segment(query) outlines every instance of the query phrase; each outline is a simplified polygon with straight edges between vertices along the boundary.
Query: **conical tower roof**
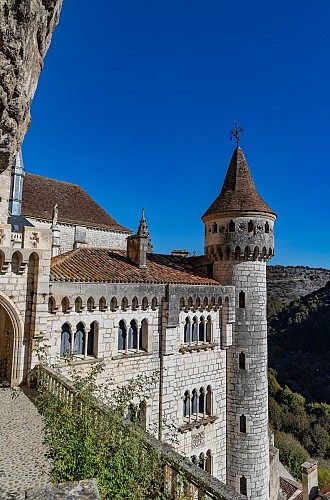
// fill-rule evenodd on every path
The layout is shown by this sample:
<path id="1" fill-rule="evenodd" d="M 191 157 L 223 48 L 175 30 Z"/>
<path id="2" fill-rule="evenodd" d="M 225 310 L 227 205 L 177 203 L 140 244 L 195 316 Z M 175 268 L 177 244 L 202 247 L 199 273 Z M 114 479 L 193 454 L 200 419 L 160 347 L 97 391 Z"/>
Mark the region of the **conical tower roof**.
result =
<path id="1" fill-rule="evenodd" d="M 202 219 L 210 215 L 219 213 L 238 212 L 262 212 L 275 215 L 274 211 L 266 204 L 257 192 L 256 188 L 243 152 L 241 148 L 237 146 L 232 156 L 222 189 L 219 195 L 202 217 Z"/>

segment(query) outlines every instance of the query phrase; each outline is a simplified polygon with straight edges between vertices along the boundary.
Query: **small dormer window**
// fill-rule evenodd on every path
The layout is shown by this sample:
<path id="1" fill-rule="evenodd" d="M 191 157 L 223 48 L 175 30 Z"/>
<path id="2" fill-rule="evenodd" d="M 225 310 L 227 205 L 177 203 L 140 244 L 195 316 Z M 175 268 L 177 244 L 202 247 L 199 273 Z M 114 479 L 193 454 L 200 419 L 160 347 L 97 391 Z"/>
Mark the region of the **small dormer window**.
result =
<path id="1" fill-rule="evenodd" d="M 229 232 L 235 232 L 235 223 L 231 220 L 229 223 L 228 228 Z"/>

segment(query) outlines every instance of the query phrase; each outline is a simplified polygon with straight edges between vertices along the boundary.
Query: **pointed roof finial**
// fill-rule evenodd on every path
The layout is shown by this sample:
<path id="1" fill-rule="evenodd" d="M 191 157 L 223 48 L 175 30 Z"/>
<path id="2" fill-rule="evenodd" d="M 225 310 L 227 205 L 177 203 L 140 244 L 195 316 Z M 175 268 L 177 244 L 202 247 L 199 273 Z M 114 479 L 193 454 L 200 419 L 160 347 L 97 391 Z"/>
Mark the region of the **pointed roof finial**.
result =
<path id="1" fill-rule="evenodd" d="M 235 140 L 236 138 L 236 143 L 237 147 L 238 147 L 240 140 L 240 135 L 244 135 L 244 128 L 240 126 L 239 127 L 238 121 L 236 118 L 234 121 L 234 128 L 230 131 L 229 136 L 230 134 L 230 140 L 232 140 L 234 136 Z"/>
<path id="2" fill-rule="evenodd" d="M 142 208 L 142 215 L 138 229 L 137 234 L 137 235 L 141 236 L 145 236 L 149 237 L 149 233 L 147 224 L 146 223 L 145 214 L 145 210 L 146 209 Z"/>

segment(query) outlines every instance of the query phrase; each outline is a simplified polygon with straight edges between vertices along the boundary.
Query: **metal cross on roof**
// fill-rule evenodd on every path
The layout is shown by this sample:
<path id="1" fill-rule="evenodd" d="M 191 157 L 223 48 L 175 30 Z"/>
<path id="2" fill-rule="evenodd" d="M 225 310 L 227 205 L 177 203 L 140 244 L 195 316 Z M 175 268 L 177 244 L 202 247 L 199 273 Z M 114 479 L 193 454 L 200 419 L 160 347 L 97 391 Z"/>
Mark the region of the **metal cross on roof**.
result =
<path id="1" fill-rule="evenodd" d="M 236 140 L 236 143 L 238 147 L 238 145 L 240 141 L 240 136 L 243 135 L 244 135 L 244 128 L 238 125 L 238 121 L 236 120 L 234 120 L 234 128 L 230 131 L 229 136 L 230 134 L 230 140 L 234 139 L 233 138 L 233 136 Z"/>

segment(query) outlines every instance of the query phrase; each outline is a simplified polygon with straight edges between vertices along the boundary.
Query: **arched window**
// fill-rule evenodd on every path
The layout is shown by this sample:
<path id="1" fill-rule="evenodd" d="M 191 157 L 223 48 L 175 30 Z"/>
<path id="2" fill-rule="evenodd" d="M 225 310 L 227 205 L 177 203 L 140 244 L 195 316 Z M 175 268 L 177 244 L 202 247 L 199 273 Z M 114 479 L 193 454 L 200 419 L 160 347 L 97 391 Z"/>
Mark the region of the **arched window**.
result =
<path id="1" fill-rule="evenodd" d="M 212 224 L 212 232 L 213 234 L 217 233 L 218 230 L 217 225 L 215 222 Z"/>
<path id="2" fill-rule="evenodd" d="M 138 308 L 138 298 L 135 296 L 132 300 L 132 310 L 137 310 Z"/>
<path id="3" fill-rule="evenodd" d="M 67 297 L 64 297 L 61 302 L 61 309 L 63 313 L 68 313 L 70 309 L 70 305 L 69 300 Z"/>
<path id="4" fill-rule="evenodd" d="M 87 309 L 89 312 L 93 312 L 95 309 L 95 302 L 93 297 L 89 297 L 88 301 L 87 302 Z"/>
<path id="5" fill-rule="evenodd" d="M 137 349 L 137 325 L 135 320 L 131 320 L 129 329 L 128 334 L 128 349 Z"/>
<path id="6" fill-rule="evenodd" d="M 193 319 L 192 328 L 192 341 L 194 342 L 198 340 L 198 323 L 196 315 Z"/>
<path id="7" fill-rule="evenodd" d="M 244 371 L 246 367 L 245 362 L 245 353 L 242 351 L 239 355 L 239 367 L 240 369 L 244 369 Z"/>
<path id="8" fill-rule="evenodd" d="M 190 319 L 187 315 L 185 322 L 184 329 L 184 343 L 189 343 L 190 341 L 190 332 L 191 328 Z"/>
<path id="9" fill-rule="evenodd" d="M 205 391 L 204 387 L 201 387 L 200 389 L 199 396 L 198 409 L 198 413 L 204 416 L 205 414 Z"/>
<path id="10" fill-rule="evenodd" d="M 199 341 L 201 342 L 205 342 L 206 339 L 204 338 L 206 337 L 205 334 L 206 327 L 204 315 L 200 317 L 199 330 Z"/>
<path id="11" fill-rule="evenodd" d="M 122 311 L 126 311 L 128 307 L 128 299 L 125 297 L 122 299 L 121 306 Z"/>
<path id="12" fill-rule="evenodd" d="M 110 304 L 110 308 L 112 312 L 115 312 L 117 309 L 118 308 L 117 299 L 116 297 L 112 297 Z"/>
<path id="13" fill-rule="evenodd" d="M 203 304 L 203 308 L 205 309 L 207 307 L 208 303 L 208 298 L 206 297 L 204 297 Z"/>
<path id="14" fill-rule="evenodd" d="M 236 246 L 235 251 L 235 260 L 240 260 L 241 250 L 239 246 Z"/>
<path id="15" fill-rule="evenodd" d="M 74 308 L 76 313 L 81 313 L 82 311 L 82 301 L 81 297 L 77 297 L 75 300 L 75 304 Z"/>
<path id="16" fill-rule="evenodd" d="M 157 299 L 155 296 L 152 300 L 152 310 L 156 310 L 156 309 L 158 305 Z"/>
<path id="17" fill-rule="evenodd" d="M 242 433 L 246 433 L 246 417 L 243 415 L 241 415 L 240 418 L 240 432 Z"/>
<path id="18" fill-rule="evenodd" d="M 84 353 L 85 333 L 84 323 L 80 322 L 77 325 L 75 334 L 74 335 L 74 354 L 81 355 L 85 354 Z"/>
<path id="19" fill-rule="evenodd" d="M 212 327 L 213 327 L 212 323 L 212 319 L 210 315 L 207 317 L 206 330 L 206 342 L 212 342 Z"/>
<path id="20" fill-rule="evenodd" d="M 269 224 L 267 221 L 265 224 L 265 233 L 269 233 Z"/>
<path id="21" fill-rule="evenodd" d="M 247 481 L 244 475 L 240 479 L 240 494 L 247 496 Z"/>
<path id="22" fill-rule="evenodd" d="M 256 260 L 259 256 L 259 247 L 256 246 L 253 253 L 253 260 Z"/>
<path id="23" fill-rule="evenodd" d="M 196 308 L 199 308 L 201 304 L 201 301 L 199 297 L 197 297 L 196 300 Z"/>
<path id="24" fill-rule="evenodd" d="M 20 253 L 19 252 L 15 252 L 12 257 L 11 265 L 11 269 L 12 273 L 18 274 L 19 272 L 22 260 L 22 257 Z"/>
<path id="25" fill-rule="evenodd" d="M 144 310 L 144 311 L 148 309 L 148 301 L 147 297 L 144 297 L 142 301 L 142 310 Z"/>
<path id="26" fill-rule="evenodd" d="M 228 225 L 228 228 L 229 232 L 235 232 L 235 223 L 231 220 Z"/>
<path id="27" fill-rule="evenodd" d="M 212 389 L 210 385 L 207 387 L 206 398 L 206 414 L 208 415 L 212 415 L 213 411 L 213 403 L 212 399 L 213 399 Z"/>
<path id="28" fill-rule="evenodd" d="M 50 297 L 48 301 L 48 312 L 51 313 L 55 313 L 56 303 L 54 298 L 52 297 Z"/>
<path id="29" fill-rule="evenodd" d="M 186 417 L 190 417 L 190 395 L 189 391 L 187 391 L 184 393 L 183 408 L 183 416 Z"/>
<path id="30" fill-rule="evenodd" d="M 90 329 L 88 333 L 87 356 L 88 355 L 97 357 L 98 341 L 98 331 L 99 329 L 97 321 L 93 321 L 90 326 Z"/>
<path id="31" fill-rule="evenodd" d="M 208 450 L 206 454 L 206 459 L 205 470 L 210 474 L 212 474 L 212 455 L 211 450 Z"/>
<path id="32" fill-rule="evenodd" d="M 99 301 L 99 309 L 101 312 L 105 311 L 107 307 L 106 303 L 106 299 L 103 297 L 101 297 Z"/>
<path id="33" fill-rule="evenodd" d="M 242 291 L 240 291 L 239 294 L 239 308 L 245 308 L 245 293 Z"/>
<path id="34" fill-rule="evenodd" d="M 139 333 L 139 349 L 147 352 L 148 350 L 148 323 L 147 319 L 143 319 L 141 323 L 141 325 Z"/>
<path id="35" fill-rule="evenodd" d="M 185 308 L 185 301 L 183 297 L 181 297 L 179 303 L 179 310 L 181 310 Z"/>
<path id="36" fill-rule="evenodd" d="M 119 323 L 118 332 L 118 350 L 125 350 L 126 348 L 126 335 L 127 337 L 126 325 L 124 321 L 122 319 Z"/>
<path id="37" fill-rule="evenodd" d="M 195 389 L 194 388 L 192 392 L 191 405 L 191 414 L 197 416 L 197 390 Z"/>
<path id="38" fill-rule="evenodd" d="M 211 297 L 209 305 L 209 310 L 210 310 L 214 307 L 215 303 L 215 298 L 213 297 Z"/>
<path id="39" fill-rule="evenodd" d="M 254 224 L 252 220 L 251 219 L 248 223 L 248 232 L 253 232 L 254 228 Z"/>
<path id="40" fill-rule="evenodd" d="M 189 297 L 188 300 L 188 307 L 191 308 L 193 307 L 193 301 L 192 297 Z"/>
<path id="41" fill-rule="evenodd" d="M 67 322 L 62 325 L 61 334 L 61 342 L 60 353 L 60 357 L 65 357 L 70 356 L 71 350 L 71 333 L 70 326 Z"/>

